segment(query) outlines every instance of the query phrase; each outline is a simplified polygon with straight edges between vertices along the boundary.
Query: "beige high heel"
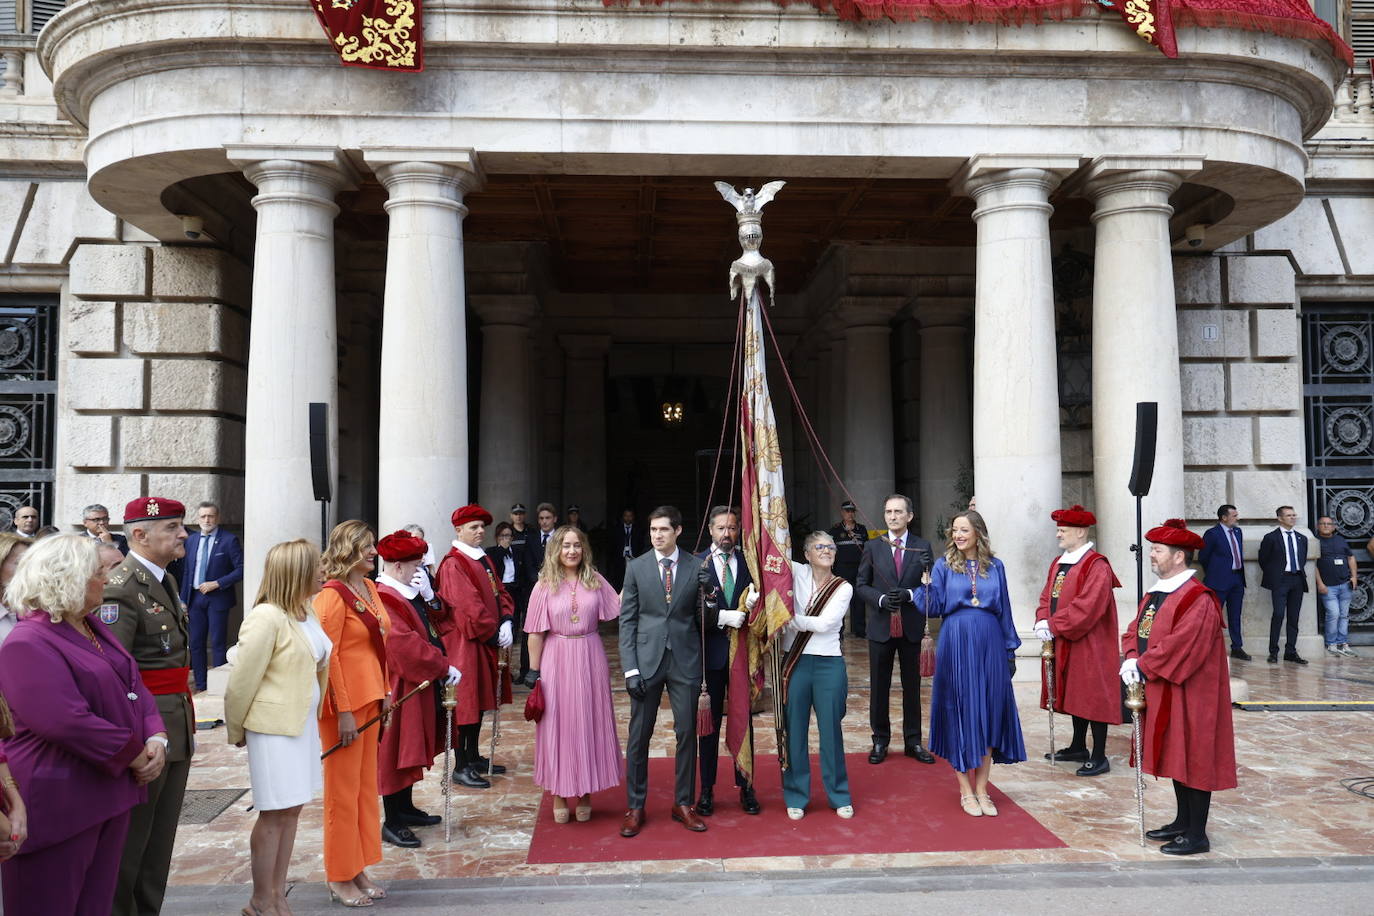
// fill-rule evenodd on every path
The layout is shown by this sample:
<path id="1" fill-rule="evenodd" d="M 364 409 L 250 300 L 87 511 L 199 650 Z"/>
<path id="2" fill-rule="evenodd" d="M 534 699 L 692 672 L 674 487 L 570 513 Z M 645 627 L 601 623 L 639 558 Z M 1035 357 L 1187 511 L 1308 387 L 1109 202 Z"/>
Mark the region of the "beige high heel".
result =
<path id="1" fill-rule="evenodd" d="M 979 817 L 983 815 L 983 811 L 977 799 L 974 795 L 960 795 L 960 803 L 963 811 L 970 816 Z"/>
<path id="2" fill-rule="evenodd" d="M 585 795 L 580 798 L 575 810 L 575 818 L 577 822 L 586 822 L 590 820 L 591 812 L 590 795 Z"/>
<path id="3" fill-rule="evenodd" d="M 982 814 L 988 816 L 998 816 L 998 811 L 988 794 L 981 794 L 976 796 L 977 802 Z"/>
<path id="4" fill-rule="evenodd" d="M 556 824 L 566 824 L 569 820 L 569 811 L 565 799 L 559 796 L 555 796 L 553 800 L 553 819 Z"/>

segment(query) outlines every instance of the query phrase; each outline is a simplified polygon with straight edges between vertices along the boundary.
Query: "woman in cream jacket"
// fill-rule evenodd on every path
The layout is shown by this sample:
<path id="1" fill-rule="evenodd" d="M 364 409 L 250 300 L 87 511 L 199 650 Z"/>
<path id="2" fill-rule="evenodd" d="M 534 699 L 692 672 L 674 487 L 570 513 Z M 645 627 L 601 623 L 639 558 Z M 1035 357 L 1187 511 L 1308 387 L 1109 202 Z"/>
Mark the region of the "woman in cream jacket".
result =
<path id="1" fill-rule="evenodd" d="M 230 743 L 247 747 L 254 806 L 260 812 L 251 836 L 252 898 L 242 912 L 247 916 L 289 913 L 286 902 L 286 877 L 302 805 L 313 799 L 322 786 L 321 751 L 317 723 L 321 697 L 326 691 L 331 644 L 311 609 L 311 597 L 319 590 L 320 552 L 306 539 L 276 544 L 268 553 L 262 583 L 253 608 L 244 619 L 225 697 L 225 716 Z"/>

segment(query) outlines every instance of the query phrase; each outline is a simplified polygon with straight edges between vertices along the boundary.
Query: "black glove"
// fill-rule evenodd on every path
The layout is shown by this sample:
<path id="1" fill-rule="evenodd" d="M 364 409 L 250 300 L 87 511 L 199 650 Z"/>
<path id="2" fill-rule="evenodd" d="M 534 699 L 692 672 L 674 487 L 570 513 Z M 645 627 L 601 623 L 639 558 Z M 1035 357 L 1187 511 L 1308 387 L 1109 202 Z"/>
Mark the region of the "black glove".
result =
<path id="1" fill-rule="evenodd" d="M 642 700 L 647 696 L 647 688 L 641 676 L 637 674 L 631 676 L 626 679 L 626 688 L 627 692 L 633 699 Z"/>
<path id="2" fill-rule="evenodd" d="M 900 611 L 903 604 L 909 601 L 910 597 L 907 591 L 899 588 L 891 589 L 885 596 L 887 608 L 891 611 Z"/>
<path id="3" fill-rule="evenodd" d="M 529 669 L 523 681 L 524 685 L 530 688 L 533 688 L 540 678 L 540 671 L 537 669 Z"/>
<path id="4" fill-rule="evenodd" d="M 1011 657 L 1009 660 L 1009 668 L 1010 676 L 1014 678 L 1016 671 L 1017 666 L 1015 657 Z"/>
<path id="5" fill-rule="evenodd" d="M 698 582 L 699 586 L 706 590 L 708 595 L 712 593 L 715 587 L 711 568 L 708 561 L 702 563 L 699 569 L 698 576 Z"/>

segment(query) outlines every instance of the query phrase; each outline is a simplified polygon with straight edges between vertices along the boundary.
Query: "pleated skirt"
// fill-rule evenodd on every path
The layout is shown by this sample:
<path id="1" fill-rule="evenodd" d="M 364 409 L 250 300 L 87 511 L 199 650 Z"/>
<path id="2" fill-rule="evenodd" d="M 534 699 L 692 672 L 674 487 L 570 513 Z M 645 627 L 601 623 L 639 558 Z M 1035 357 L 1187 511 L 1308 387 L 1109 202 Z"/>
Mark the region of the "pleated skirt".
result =
<path id="1" fill-rule="evenodd" d="M 930 751 L 946 759 L 957 771 L 974 770 L 989 751 L 995 763 L 1014 763 L 1027 759 L 1008 664 L 1008 654 L 996 615 L 979 609 L 967 608 L 946 617 L 941 627 L 931 698 Z"/>
<path id="2" fill-rule="evenodd" d="M 623 760 L 615 723 L 607 658 L 596 630 L 579 638 L 566 638 L 550 634 L 545 640 L 540 679 L 545 701 L 545 712 L 536 729 L 534 782 L 556 796 L 571 798 L 620 785 L 623 772 Z"/>

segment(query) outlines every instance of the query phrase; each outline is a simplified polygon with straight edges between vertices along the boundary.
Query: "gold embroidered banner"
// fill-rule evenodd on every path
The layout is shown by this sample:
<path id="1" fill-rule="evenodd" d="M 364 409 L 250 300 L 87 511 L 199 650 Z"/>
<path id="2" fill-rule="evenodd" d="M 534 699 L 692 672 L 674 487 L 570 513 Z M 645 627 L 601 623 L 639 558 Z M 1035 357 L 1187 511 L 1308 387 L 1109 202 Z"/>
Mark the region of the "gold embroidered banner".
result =
<path id="1" fill-rule="evenodd" d="M 423 30 L 420 0 L 310 0 L 319 21 L 343 65 L 386 70 L 419 71 L 423 69 Z"/>

